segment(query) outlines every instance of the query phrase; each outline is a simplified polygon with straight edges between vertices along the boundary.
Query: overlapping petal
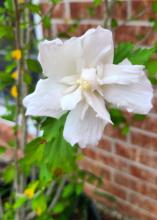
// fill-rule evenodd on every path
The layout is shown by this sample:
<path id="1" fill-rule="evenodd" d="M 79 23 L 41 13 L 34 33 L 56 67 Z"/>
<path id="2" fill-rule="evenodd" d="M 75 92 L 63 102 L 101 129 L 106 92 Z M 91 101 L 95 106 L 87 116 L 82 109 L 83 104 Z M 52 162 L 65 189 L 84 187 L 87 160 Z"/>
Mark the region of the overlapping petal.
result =
<path id="1" fill-rule="evenodd" d="M 109 123 L 112 123 L 110 117 L 110 116 L 105 106 L 105 103 L 103 98 L 99 95 L 97 95 L 91 92 L 85 92 L 84 94 L 87 102 L 89 106 L 91 106 L 94 111 L 95 111 L 96 115 L 96 116 Z"/>
<path id="2" fill-rule="evenodd" d="M 26 108 L 26 115 L 39 116 L 47 116 L 57 118 L 59 118 L 65 111 L 62 110 L 60 104 L 60 100 L 62 96 L 62 93 L 64 89 L 64 86 L 61 84 L 59 84 L 50 79 L 46 79 L 42 80 L 39 80 L 39 82 L 37 84 L 35 91 L 31 94 L 25 97 L 23 101 L 23 103 Z"/>
<path id="3" fill-rule="evenodd" d="M 114 48 L 113 43 L 112 33 L 110 30 L 104 29 L 100 27 L 95 28 L 97 29 L 92 29 L 89 31 L 88 31 L 81 37 L 83 50 L 83 57 L 85 61 L 85 68 L 92 67 L 97 67 L 95 66 L 101 63 L 105 64 L 108 63 L 112 63 L 113 61 L 113 52 Z"/>
<path id="4" fill-rule="evenodd" d="M 72 38 L 64 42 L 58 39 L 50 41 L 45 40 L 40 44 L 39 49 L 39 54 L 38 58 L 41 65 L 43 69 L 44 74 L 49 77 L 52 78 L 56 79 L 60 79 L 64 76 L 69 75 L 76 74 L 77 66 L 77 60 L 80 59 L 82 53 L 82 49 L 80 40 L 77 38 Z"/>
<path id="5" fill-rule="evenodd" d="M 97 117 L 96 118 L 96 113 L 89 107 L 84 115 L 84 118 L 81 118 L 82 112 L 84 108 L 85 103 L 80 103 L 77 107 L 68 114 L 65 125 L 64 130 L 64 134 L 63 132 L 64 137 L 72 146 L 78 143 L 80 147 L 93 146 L 97 145 L 98 141 L 101 139 L 105 125 L 107 124 L 107 120 L 106 122 L 103 120 Z"/>
<path id="6" fill-rule="evenodd" d="M 137 83 L 141 78 L 144 74 L 144 70 L 143 72 L 144 66 L 140 65 L 121 64 L 117 65 L 111 64 L 106 64 L 103 69 L 104 73 L 103 78 L 99 80 L 99 83 L 103 85 L 104 84 L 122 84 L 126 85 L 132 83 Z"/>
<path id="7" fill-rule="evenodd" d="M 145 77 L 147 76 L 142 76 L 139 80 L 138 82 L 129 84 L 130 85 L 118 85 L 120 84 L 106 85 L 104 88 L 104 97 L 107 102 L 111 103 L 115 106 L 119 108 L 125 109 L 130 112 L 133 112 L 141 114 L 147 114 L 150 110 L 152 107 L 152 99 L 153 93 L 151 84 L 147 78 Z"/>

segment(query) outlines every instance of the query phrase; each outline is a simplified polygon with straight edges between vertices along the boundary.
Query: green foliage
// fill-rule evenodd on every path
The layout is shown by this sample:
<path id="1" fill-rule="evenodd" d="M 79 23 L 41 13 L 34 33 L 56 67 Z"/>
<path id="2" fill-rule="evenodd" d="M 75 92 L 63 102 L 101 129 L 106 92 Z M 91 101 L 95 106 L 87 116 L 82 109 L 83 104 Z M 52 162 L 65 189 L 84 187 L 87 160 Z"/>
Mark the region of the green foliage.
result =
<path id="1" fill-rule="evenodd" d="M 152 11 L 155 13 L 157 13 L 157 2 L 155 0 L 152 4 Z"/>
<path id="2" fill-rule="evenodd" d="M 6 148 L 4 146 L 0 146 L 0 155 L 5 153 L 6 152 Z"/>
<path id="3" fill-rule="evenodd" d="M 28 70 L 31 72 L 41 73 L 42 71 L 41 65 L 40 64 L 37 60 L 31 59 L 27 59 L 27 62 Z"/>
<path id="4" fill-rule="evenodd" d="M 93 0 L 94 4 L 97 6 L 101 4 L 102 2 L 102 0 Z"/>

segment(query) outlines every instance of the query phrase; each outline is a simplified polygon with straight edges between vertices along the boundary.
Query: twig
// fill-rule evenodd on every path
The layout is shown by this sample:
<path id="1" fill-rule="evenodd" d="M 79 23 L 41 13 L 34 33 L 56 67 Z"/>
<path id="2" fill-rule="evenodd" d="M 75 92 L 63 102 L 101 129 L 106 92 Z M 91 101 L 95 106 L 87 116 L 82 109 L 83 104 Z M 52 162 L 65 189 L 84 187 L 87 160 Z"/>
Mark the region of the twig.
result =
<path id="1" fill-rule="evenodd" d="M 67 179 L 66 175 L 62 180 L 60 184 L 54 197 L 48 208 L 48 212 L 50 212 L 54 206 L 55 206 L 57 202 L 60 197 L 60 195 L 65 184 L 67 180 Z"/>
<path id="2" fill-rule="evenodd" d="M 0 219 L 4 218 L 3 217 L 3 205 L 1 197 L 0 198 Z"/>

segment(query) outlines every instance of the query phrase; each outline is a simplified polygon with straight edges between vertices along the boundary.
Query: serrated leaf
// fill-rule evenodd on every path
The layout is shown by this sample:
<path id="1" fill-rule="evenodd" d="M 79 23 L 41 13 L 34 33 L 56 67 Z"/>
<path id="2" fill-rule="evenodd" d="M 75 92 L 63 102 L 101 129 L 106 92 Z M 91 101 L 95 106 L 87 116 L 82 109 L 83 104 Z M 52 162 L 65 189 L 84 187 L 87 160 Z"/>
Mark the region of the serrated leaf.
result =
<path id="1" fill-rule="evenodd" d="M 128 57 L 132 64 L 138 64 L 145 65 L 146 62 L 150 59 L 153 54 L 154 54 L 155 50 L 154 48 L 147 49 L 143 49 L 139 48 L 135 50 L 131 53 L 130 54 Z"/>
<path id="2" fill-rule="evenodd" d="M 113 63 L 116 64 L 120 63 L 122 61 L 129 56 L 132 51 L 133 47 L 133 44 L 129 43 L 121 43 L 116 47 L 114 55 L 114 59 Z"/>

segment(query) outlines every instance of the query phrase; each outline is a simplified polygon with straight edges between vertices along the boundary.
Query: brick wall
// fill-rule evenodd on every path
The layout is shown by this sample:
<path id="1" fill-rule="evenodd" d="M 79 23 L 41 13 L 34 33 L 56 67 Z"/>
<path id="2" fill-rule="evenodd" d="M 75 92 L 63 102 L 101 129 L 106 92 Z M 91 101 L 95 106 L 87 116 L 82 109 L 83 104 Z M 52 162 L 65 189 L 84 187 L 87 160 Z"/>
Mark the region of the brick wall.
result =
<path id="1" fill-rule="evenodd" d="M 127 136 L 123 136 L 118 129 L 108 126 L 105 130 L 103 138 L 97 147 L 93 149 L 87 149 L 83 152 L 86 155 L 84 160 L 80 162 L 83 167 L 99 176 L 103 177 L 103 184 L 98 188 L 102 192 L 108 192 L 116 197 L 116 201 L 114 204 L 101 196 L 94 193 L 95 188 L 94 185 L 86 184 L 85 191 L 102 204 L 105 204 L 110 207 L 113 207 L 120 213 L 138 220 L 157 220 L 157 132 L 157 116 L 156 112 L 157 108 L 157 94 L 155 94 L 154 101 L 154 108 L 149 115 L 144 121 L 134 121 L 132 117 L 128 113 L 128 119 L 131 126 L 129 134 Z M 157 40 L 157 34 L 152 30 L 152 25 L 149 21 L 150 18 L 157 18 L 157 13 L 156 15 L 152 13 L 152 0 L 127 0 L 125 1 L 117 1 L 117 2 L 112 9 L 111 17 L 118 19 L 119 26 L 114 29 L 114 37 L 116 42 L 130 41 L 140 45 L 152 46 Z M 51 33 L 45 33 L 49 37 L 61 36 L 66 33 L 69 36 L 82 34 L 90 27 L 104 24 L 103 20 L 106 15 L 106 8 L 103 4 L 95 8 L 90 0 L 78 1 L 80 0 L 70 0 L 64 2 L 56 7 L 52 15 L 53 16 Z M 42 5 L 44 12 L 49 8 L 48 4 L 44 3 Z M 130 20 L 134 16 L 134 21 Z"/>

